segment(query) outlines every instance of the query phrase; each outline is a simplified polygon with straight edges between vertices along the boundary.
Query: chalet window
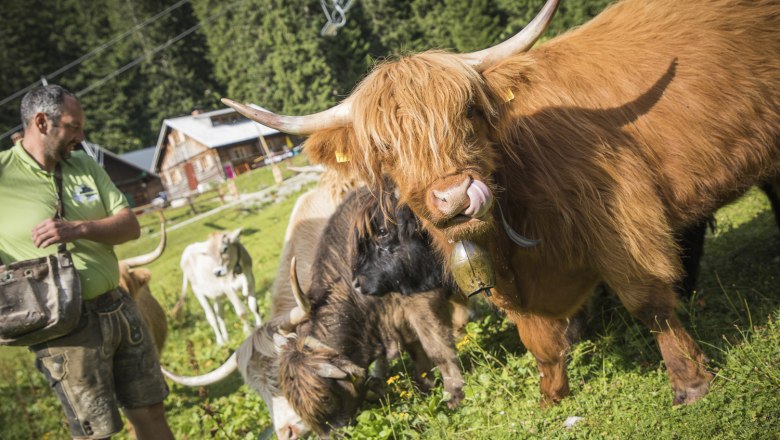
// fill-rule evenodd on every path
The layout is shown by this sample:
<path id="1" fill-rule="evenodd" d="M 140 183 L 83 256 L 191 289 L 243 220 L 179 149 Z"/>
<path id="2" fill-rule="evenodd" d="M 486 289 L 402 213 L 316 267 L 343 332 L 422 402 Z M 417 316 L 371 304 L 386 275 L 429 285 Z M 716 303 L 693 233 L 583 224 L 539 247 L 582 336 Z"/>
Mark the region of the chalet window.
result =
<path id="1" fill-rule="evenodd" d="M 230 150 L 230 158 L 236 160 L 236 159 L 240 159 L 246 156 L 246 151 L 245 147 L 238 147 Z"/>
<path id="2" fill-rule="evenodd" d="M 202 160 L 202 158 L 198 158 L 193 161 L 193 168 L 196 173 L 199 173 L 203 171 Z"/>
<path id="3" fill-rule="evenodd" d="M 213 168 L 214 164 L 214 161 L 212 156 L 211 155 L 207 155 L 204 159 L 204 169 L 209 169 Z"/>

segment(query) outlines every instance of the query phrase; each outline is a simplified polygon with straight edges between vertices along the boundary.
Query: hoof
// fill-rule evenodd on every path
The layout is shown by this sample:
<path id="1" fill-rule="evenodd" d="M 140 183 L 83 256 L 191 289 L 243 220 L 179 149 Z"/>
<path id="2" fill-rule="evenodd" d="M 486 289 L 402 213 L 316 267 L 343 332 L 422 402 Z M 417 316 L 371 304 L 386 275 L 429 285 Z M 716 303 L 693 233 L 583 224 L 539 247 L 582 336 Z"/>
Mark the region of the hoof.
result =
<path id="1" fill-rule="evenodd" d="M 457 408 L 465 397 L 465 393 L 464 393 L 461 388 L 453 393 L 450 393 L 452 397 L 451 398 L 447 403 L 447 405 L 449 409 L 453 409 Z"/>
<path id="2" fill-rule="evenodd" d="M 555 400 L 545 397 L 544 397 L 540 400 L 539 404 L 540 408 L 544 409 L 549 408 L 560 403 L 560 400 Z"/>
<path id="3" fill-rule="evenodd" d="M 548 408 L 552 406 L 560 403 L 564 398 L 569 396 L 571 393 L 567 385 L 556 389 L 551 392 L 544 392 L 544 390 L 541 391 L 542 396 L 539 403 L 541 408 Z"/>
<path id="4" fill-rule="evenodd" d="M 709 389 L 709 379 L 697 385 L 689 387 L 679 390 L 675 390 L 674 405 L 694 403 L 708 393 Z"/>

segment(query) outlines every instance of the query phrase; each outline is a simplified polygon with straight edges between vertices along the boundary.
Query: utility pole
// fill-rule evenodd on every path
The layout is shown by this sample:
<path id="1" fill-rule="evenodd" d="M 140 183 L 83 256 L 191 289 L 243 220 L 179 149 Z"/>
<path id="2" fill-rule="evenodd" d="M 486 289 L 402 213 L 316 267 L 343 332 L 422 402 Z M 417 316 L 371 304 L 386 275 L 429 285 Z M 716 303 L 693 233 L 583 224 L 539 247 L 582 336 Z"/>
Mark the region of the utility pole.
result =
<path id="1" fill-rule="evenodd" d="M 270 149 L 264 137 L 260 131 L 259 125 L 257 125 L 258 133 L 260 142 L 265 154 L 266 158 L 270 160 L 271 153 Z M 283 176 L 281 170 L 276 163 L 271 163 L 274 179 L 277 184 L 281 184 L 283 180 Z"/>

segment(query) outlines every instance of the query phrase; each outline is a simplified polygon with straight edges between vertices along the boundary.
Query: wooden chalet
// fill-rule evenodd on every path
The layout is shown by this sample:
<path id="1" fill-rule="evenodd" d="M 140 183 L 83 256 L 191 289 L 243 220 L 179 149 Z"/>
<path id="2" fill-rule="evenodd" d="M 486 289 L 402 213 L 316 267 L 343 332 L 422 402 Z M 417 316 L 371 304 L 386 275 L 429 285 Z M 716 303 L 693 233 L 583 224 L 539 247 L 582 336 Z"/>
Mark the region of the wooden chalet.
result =
<path id="1" fill-rule="evenodd" d="M 257 123 L 246 118 L 231 108 L 201 113 L 194 111 L 192 115 L 163 120 L 152 163 L 152 170 L 161 177 L 170 200 L 184 197 L 252 169 L 266 164 L 279 155 L 291 154 L 291 150 L 303 139 L 285 134 Z"/>

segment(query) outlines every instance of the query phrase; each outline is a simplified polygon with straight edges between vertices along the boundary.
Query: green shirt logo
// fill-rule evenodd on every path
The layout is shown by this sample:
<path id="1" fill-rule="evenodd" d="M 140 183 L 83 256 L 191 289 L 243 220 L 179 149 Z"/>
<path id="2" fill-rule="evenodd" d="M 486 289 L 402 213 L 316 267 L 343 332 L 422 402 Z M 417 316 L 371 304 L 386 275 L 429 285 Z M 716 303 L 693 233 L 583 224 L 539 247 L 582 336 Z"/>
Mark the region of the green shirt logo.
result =
<path id="1" fill-rule="evenodd" d="M 95 201 L 99 200 L 99 195 L 97 191 L 84 184 L 79 184 L 75 189 L 73 193 L 73 199 L 74 203 L 79 204 Z"/>

